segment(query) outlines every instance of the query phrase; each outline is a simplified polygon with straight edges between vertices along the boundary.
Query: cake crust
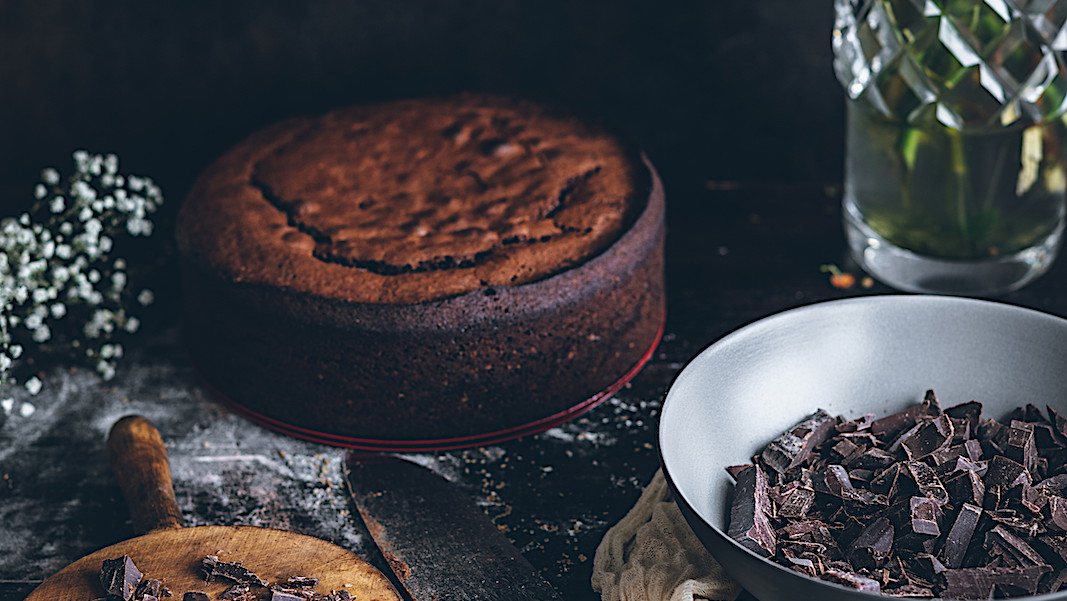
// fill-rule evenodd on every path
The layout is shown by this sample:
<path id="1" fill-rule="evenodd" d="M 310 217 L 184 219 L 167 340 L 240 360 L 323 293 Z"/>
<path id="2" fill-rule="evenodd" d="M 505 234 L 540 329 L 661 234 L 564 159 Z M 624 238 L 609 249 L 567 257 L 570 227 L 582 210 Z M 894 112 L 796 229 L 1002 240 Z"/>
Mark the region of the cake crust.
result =
<path id="1" fill-rule="evenodd" d="M 220 159 L 196 182 L 179 214 L 178 245 L 184 256 L 238 282 L 282 287 L 327 298 L 368 303 L 414 303 L 452 296 L 484 287 L 524 284 L 553 275 L 602 252 L 629 226 L 642 207 L 648 176 L 634 168 L 634 156 L 618 141 L 574 119 L 526 102 L 470 95 L 437 100 L 411 100 L 337 110 L 320 117 L 289 120 L 250 137 Z"/>

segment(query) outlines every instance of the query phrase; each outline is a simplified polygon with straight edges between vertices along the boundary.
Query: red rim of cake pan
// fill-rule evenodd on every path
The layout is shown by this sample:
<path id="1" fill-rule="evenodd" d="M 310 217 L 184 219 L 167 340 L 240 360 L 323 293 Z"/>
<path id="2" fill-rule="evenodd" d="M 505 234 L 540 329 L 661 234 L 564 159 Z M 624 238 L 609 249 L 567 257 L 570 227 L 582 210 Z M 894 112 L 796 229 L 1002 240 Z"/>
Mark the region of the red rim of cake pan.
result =
<path id="1" fill-rule="evenodd" d="M 615 394 L 641 370 L 651 358 L 663 336 L 665 324 L 661 322 L 652 343 L 635 364 L 617 380 L 599 393 L 565 410 L 547 417 L 506 429 L 483 434 L 449 438 L 420 440 L 382 440 L 352 437 L 322 432 L 290 424 L 259 413 L 239 403 L 212 386 L 197 368 L 201 381 L 210 394 L 233 411 L 254 422 L 273 430 L 298 438 L 328 445 L 367 451 L 394 452 L 416 452 L 452 450 L 498 443 L 542 432 L 567 422 L 587 412 Z"/>

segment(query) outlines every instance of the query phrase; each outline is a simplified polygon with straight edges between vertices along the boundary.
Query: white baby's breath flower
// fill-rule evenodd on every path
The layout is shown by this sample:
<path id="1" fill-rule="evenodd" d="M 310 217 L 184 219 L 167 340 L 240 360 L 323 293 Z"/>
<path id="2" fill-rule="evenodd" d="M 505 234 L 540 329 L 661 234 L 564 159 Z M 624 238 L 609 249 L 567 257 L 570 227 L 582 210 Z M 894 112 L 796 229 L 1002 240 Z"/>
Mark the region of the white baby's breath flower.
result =
<path id="1" fill-rule="evenodd" d="M 45 184 L 52 186 L 59 184 L 60 180 L 59 172 L 54 168 L 49 167 L 42 170 L 41 177 Z"/>
<path id="2" fill-rule="evenodd" d="M 115 363 L 124 353 L 116 337 L 138 331 L 142 322 L 130 309 L 152 303 L 151 291 L 130 287 L 131 279 L 125 258 L 111 256 L 126 235 L 147 236 L 154 231 L 151 215 L 163 201 L 162 192 L 150 178 L 119 174 L 119 160 L 115 154 L 99 155 L 80 150 L 73 153 L 75 172 L 65 180 L 55 168 L 42 169 L 40 182 L 32 189 L 37 202 L 29 212 L 0 221 L 0 382 L 20 382 L 32 394 L 38 394 L 44 385 L 38 375 L 28 379 L 12 376 L 25 355 L 27 363 L 38 352 L 66 352 L 71 358 L 93 367 L 105 380 L 115 376 Z M 33 405 L 19 409 L 24 413 L 33 411 Z M 10 414 L 14 404 L 2 406 Z"/>
<path id="3" fill-rule="evenodd" d="M 33 330 L 31 337 L 34 342 L 41 343 L 48 342 L 51 338 L 51 329 L 46 323 Z"/>
<path id="4" fill-rule="evenodd" d="M 43 383 L 37 376 L 33 376 L 29 379 L 28 379 L 24 385 L 25 389 L 32 395 L 36 395 L 40 392 L 43 387 Z"/>
<path id="5" fill-rule="evenodd" d="M 147 289 L 143 289 L 137 296 L 137 300 L 142 306 L 146 306 L 151 305 L 154 301 L 154 294 L 151 290 Z"/>

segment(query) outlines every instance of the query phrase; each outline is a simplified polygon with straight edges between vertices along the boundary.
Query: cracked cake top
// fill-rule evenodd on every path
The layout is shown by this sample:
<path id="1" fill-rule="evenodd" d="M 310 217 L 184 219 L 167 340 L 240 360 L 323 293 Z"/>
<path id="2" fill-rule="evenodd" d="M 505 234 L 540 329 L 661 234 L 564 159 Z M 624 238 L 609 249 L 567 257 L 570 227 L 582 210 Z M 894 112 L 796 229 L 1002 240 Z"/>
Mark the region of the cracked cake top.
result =
<path id="1" fill-rule="evenodd" d="M 616 241 L 644 207 L 648 191 L 644 166 L 617 139 L 577 120 L 530 103 L 494 97 L 462 96 L 443 99 L 402 101 L 341 109 L 319 117 L 288 120 L 252 135 L 216 161 L 197 181 L 178 214 L 178 244 L 185 257 L 234 281 L 275 286 L 346 301 L 373 303 L 412 303 L 447 297 L 486 287 L 532 283 L 590 259 Z"/>

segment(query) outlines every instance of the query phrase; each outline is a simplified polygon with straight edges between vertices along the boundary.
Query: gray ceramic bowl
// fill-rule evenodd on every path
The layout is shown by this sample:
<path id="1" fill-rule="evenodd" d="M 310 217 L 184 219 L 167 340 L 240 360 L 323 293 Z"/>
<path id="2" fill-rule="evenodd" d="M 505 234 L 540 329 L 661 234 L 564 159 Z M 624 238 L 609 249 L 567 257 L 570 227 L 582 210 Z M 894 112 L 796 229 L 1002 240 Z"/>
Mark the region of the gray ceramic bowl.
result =
<path id="1" fill-rule="evenodd" d="M 659 430 L 662 465 L 684 515 L 710 552 L 745 589 L 762 601 L 810 600 L 827 601 L 887 599 L 877 594 L 855 591 L 794 572 L 748 551 L 726 535 L 732 485 L 724 466 L 746 463 L 774 437 L 821 406 L 833 415 L 889 414 L 919 401 L 926 389 L 934 389 L 944 407 L 974 399 L 984 403 L 984 416 L 1001 418 L 1014 407 L 1031 402 L 1042 408 L 1046 403 L 1061 411 L 1067 410 L 1067 320 L 1011 305 L 963 298 L 924 296 L 874 296 L 826 302 L 790 310 L 747 325 L 710 345 L 682 370 L 667 393 Z M 1029 597 L 1031 601 L 1067 600 L 1067 592 Z"/>

